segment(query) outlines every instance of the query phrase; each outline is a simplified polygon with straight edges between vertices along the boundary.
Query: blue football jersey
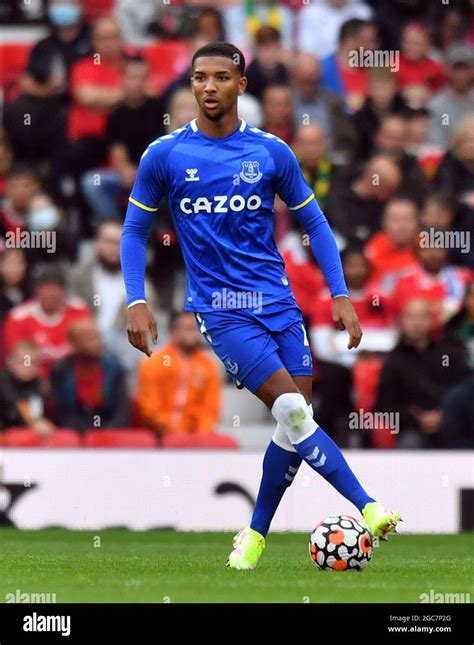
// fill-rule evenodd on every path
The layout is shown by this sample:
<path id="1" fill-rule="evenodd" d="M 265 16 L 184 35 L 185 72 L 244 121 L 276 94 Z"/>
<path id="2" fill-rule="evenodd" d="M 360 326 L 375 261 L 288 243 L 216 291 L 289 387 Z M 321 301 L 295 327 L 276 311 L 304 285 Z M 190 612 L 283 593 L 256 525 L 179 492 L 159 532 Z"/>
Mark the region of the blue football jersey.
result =
<path id="1" fill-rule="evenodd" d="M 152 142 L 142 157 L 130 199 L 133 204 L 147 211 L 156 211 L 162 198 L 166 196 L 187 269 L 186 310 L 198 312 L 214 311 L 216 300 L 224 294 L 257 293 L 263 305 L 289 297 L 291 293 L 282 258 L 276 246 L 273 235 L 275 194 L 279 195 L 292 211 L 302 208 L 315 197 L 304 177 L 294 154 L 287 144 L 280 139 L 240 120 L 238 128 L 228 137 L 212 138 L 201 133 L 195 120 Z"/>

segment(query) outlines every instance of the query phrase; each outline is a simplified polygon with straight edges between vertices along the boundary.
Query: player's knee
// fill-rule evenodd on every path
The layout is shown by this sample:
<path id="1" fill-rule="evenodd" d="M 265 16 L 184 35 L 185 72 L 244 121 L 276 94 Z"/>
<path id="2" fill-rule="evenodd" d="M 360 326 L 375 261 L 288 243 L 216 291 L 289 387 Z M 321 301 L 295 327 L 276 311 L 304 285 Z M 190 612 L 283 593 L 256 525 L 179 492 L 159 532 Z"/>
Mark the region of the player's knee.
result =
<path id="1" fill-rule="evenodd" d="M 279 396 L 275 401 L 272 407 L 272 413 L 277 422 L 281 425 L 291 444 L 296 444 L 312 434 L 317 427 L 309 411 L 308 406 L 302 394 L 298 393 L 286 393 Z"/>

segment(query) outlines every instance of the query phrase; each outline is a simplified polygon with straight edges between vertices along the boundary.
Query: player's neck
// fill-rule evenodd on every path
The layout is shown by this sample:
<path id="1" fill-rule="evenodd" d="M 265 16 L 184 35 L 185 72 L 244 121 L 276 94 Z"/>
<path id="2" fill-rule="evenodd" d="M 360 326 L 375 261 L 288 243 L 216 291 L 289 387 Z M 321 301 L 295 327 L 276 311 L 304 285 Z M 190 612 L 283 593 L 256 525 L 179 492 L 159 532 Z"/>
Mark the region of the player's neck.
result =
<path id="1" fill-rule="evenodd" d="M 237 110 L 225 115 L 217 121 L 213 121 L 209 119 L 201 112 L 198 117 L 196 124 L 198 128 L 204 135 L 215 138 L 221 138 L 229 136 L 238 128 L 239 120 Z"/>

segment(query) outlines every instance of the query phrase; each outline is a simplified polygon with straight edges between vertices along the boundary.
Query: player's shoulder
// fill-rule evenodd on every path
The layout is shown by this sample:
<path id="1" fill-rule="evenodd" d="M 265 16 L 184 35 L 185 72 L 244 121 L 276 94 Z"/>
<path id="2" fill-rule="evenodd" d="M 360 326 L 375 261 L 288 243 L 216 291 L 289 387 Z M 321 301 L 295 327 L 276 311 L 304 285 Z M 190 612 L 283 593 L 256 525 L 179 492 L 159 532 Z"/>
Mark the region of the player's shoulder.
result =
<path id="1" fill-rule="evenodd" d="M 167 157 L 174 147 L 180 142 L 188 136 L 191 130 L 191 123 L 186 123 L 186 124 L 165 135 L 160 136 L 149 144 L 142 155 L 142 159 L 149 157 L 149 159 L 159 159 L 166 156 Z"/>
<path id="2" fill-rule="evenodd" d="M 288 144 L 282 139 L 271 133 L 249 124 L 245 124 L 245 128 L 244 132 L 246 135 L 254 140 L 258 140 L 268 147 L 274 147 L 278 149 L 282 147 L 289 148 Z"/>

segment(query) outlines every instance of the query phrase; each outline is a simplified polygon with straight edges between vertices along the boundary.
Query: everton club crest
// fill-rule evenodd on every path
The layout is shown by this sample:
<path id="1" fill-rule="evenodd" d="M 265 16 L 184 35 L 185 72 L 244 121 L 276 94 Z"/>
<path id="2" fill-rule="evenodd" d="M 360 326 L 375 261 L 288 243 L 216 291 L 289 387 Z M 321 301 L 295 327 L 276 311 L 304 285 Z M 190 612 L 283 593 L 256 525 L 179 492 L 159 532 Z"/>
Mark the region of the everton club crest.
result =
<path id="1" fill-rule="evenodd" d="M 261 179 L 263 175 L 260 171 L 259 166 L 259 162 L 255 161 L 243 161 L 242 164 L 242 169 L 240 173 L 240 178 L 244 181 L 252 184 L 257 182 Z"/>

